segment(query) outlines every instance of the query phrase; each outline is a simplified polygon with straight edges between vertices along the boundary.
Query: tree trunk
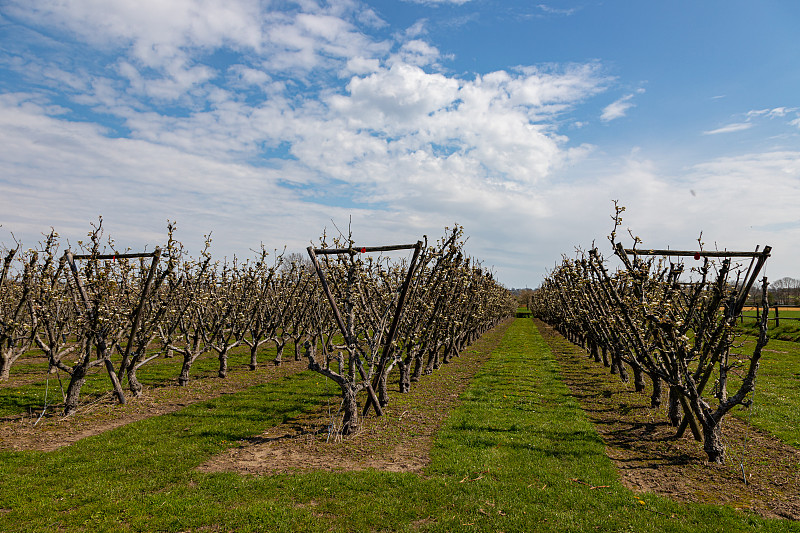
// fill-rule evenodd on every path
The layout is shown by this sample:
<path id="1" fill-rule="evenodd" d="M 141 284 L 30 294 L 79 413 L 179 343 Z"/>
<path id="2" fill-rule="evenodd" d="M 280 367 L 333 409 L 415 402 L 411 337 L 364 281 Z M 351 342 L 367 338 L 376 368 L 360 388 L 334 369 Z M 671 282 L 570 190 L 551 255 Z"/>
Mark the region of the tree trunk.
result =
<path id="1" fill-rule="evenodd" d="M 136 374 L 137 373 L 137 369 L 135 365 L 131 365 L 127 372 L 128 378 L 128 387 L 134 397 L 140 397 L 143 389 L 143 387 L 139 381 Z"/>
<path id="2" fill-rule="evenodd" d="M 423 367 L 423 362 L 424 354 L 423 350 L 419 349 L 415 354 L 413 360 L 414 368 L 413 372 L 410 377 L 410 382 L 418 382 L 421 376 Z"/>
<path id="3" fill-rule="evenodd" d="M 617 361 L 618 366 L 619 376 L 621 380 L 625 383 L 629 383 L 629 376 L 624 364 L 621 358 Z"/>
<path id="4" fill-rule="evenodd" d="M 442 363 L 445 364 L 449 364 L 452 357 L 452 355 L 454 351 L 454 347 L 452 342 L 445 347 L 442 359 Z"/>
<path id="5" fill-rule="evenodd" d="M 24 343 L 13 346 L 4 350 L 0 349 L 0 382 L 7 381 L 10 377 L 10 370 L 13 365 L 30 347 L 30 342 L 24 342 Z"/>
<path id="6" fill-rule="evenodd" d="M 726 355 L 724 359 L 720 364 L 718 386 L 717 394 L 716 395 L 720 402 L 724 402 L 728 400 L 727 387 L 728 376 L 727 367 L 727 361 L 728 357 Z"/>
<path id="7" fill-rule="evenodd" d="M 301 356 L 301 347 L 300 338 L 296 338 L 294 344 L 294 360 L 297 361 L 301 361 L 302 357 Z"/>
<path id="8" fill-rule="evenodd" d="M 656 408 L 660 407 L 662 399 L 661 400 L 663 387 L 661 379 L 655 375 L 650 375 L 652 385 L 651 404 L 651 408 Z"/>
<path id="9" fill-rule="evenodd" d="M 438 358 L 439 349 L 437 348 L 429 352 L 427 364 L 425 365 L 424 372 L 425 375 L 430 375 L 434 371 L 435 363 Z M 435 367 L 438 368 L 438 365 Z"/>
<path id="10" fill-rule="evenodd" d="M 634 383 L 636 392 L 642 392 L 645 390 L 645 386 L 644 373 L 641 367 L 637 365 L 632 365 L 632 368 L 634 376 Z"/>
<path id="11" fill-rule="evenodd" d="M 682 416 L 680 402 L 680 394 L 676 387 L 670 387 L 669 391 L 668 408 L 668 417 L 672 426 L 677 427 L 681 424 Z"/>
<path id="12" fill-rule="evenodd" d="M 70 381 L 65 396 L 65 405 L 63 415 L 68 416 L 74 413 L 77 409 L 79 403 L 80 391 L 86 380 L 86 373 L 87 369 L 85 365 L 78 364 L 73 368 Z"/>
<path id="13" fill-rule="evenodd" d="M 276 342 L 276 356 L 273 362 L 275 366 L 280 366 L 282 362 L 282 356 L 285 344 L 285 342 L 274 341 Z"/>
<path id="14" fill-rule="evenodd" d="M 358 415 L 357 394 L 355 388 L 346 383 L 342 385 L 343 402 L 342 407 L 344 415 L 342 425 L 342 435 L 348 435 L 358 430 L 359 423 Z"/>
<path id="15" fill-rule="evenodd" d="M 387 382 L 388 380 L 385 372 L 378 381 L 378 390 L 376 391 L 378 398 L 379 403 L 381 407 L 385 407 L 389 404 L 388 387 Z"/>
<path id="16" fill-rule="evenodd" d="M 119 403 L 123 405 L 127 402 L 126 401 L 123 388 L 115 371 L 112 361 L 106 356 L 103 360 L 105 366 L 113 387 L 115 396 L 117 397 Z"/>
<path id="17" fill-rule="evenodd" d="M 403 393 L 407 393 L 410 391 L 411 375 L 410 377 L 411 363 L 407 364 L 403 361 L 399 361 L 398 366 L 400 374 L 399 381 L 399 392 Z"/>
<path id="18" fill-rule="evenodd" d="M 228 347 L 226 346 L 220 351 L 218 356 L 219 362 L 219 366 L 218 377 L 222 378 L 226 378 L 228 373 Z"/>
<path id="19" fill-rule="evenodd" d="M 0 382 L 4 381 L 8 381 L 10 376 L 11 360 L 5 353 L 0 353 Z"/>
<path id="20" fill-rule="evenodd" d="M 599 348 L 597 343 L 592 341 L 591 346 L 591 354 L 593 358 L 596 363 L 600 363 L 601 361 L 601 357 Z"/>
<path id="21" fill-rule="evenodd" d="M 258 366 L 257 356 L 259 345 L 256 341 L 250 348 L 250 358 L 249 369 L 254 372 Z"/>
<path id="22" fill-rule="evenodd" d="M 725 458 L 725 449 L 722 437 L 721 422 L 714 420 L 712 416 L 708 419 L 704 418 L 701 422 L 703 433 L 703 446 L 704 450 L 707 454 L 709 462 L 720 464 L 724 464 Z"/>
<path id="23" fill-rule="evenodd" d="M 186 386 L 189 381 L 189 375 L 191 367 L 196 357 L 195 357 L 190 354 L 183 354 L 183 362 L 180 374 L 178 380 L 178 384 L 181 386 Z"/>
<path id="24" fill-rule="evenodd" d="M 629 377 L 626 369 L 621 357 L 615 352 L 612 352 L 611 374 L 615 374 L 618 373 L 621 380 L 625 383 L 629 383 Z"/>

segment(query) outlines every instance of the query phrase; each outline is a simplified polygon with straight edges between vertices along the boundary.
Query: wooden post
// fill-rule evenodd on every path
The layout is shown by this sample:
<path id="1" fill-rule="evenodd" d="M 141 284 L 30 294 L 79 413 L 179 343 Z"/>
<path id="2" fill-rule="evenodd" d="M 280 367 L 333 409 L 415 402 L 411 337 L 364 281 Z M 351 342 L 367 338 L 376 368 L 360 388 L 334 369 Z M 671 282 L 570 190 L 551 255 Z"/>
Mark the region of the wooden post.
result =
<path id="1" fill-rule="evenodd" d="M 776 305 L 774 305 L 775 317 L 775 327 L 777 328 L 779 325 L 779 307 L 776 303 Z"/>

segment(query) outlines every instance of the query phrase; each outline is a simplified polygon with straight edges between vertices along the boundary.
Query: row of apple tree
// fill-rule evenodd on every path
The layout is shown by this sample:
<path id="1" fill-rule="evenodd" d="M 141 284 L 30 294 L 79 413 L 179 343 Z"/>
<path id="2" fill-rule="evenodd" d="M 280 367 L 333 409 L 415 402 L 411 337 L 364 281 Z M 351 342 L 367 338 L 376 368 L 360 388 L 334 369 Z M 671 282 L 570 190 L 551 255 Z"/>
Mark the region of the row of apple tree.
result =
<path id="1" fill-rule="evenodd" d="M 388 401 L 389 382 L 396 376 L 399 391 L 408 392 L 412 383 L 452 359 L 484 331 L 515 310 L 512 296 L 478 261 L 464 254 L 462 228 L 456 227 L 431 246 L 425 239 L 410 247 L 378 247 L 383 252 L 356 246 L 351 237 L 340 236 L 329 249 L 324 236 L 319 240 L 320 255 L 270 254 L 263 248 L 251 259 L 214 260 L 208 239 L 199 257 L 190 257 L 174 236 L 175 224 L 169 224 L 167 241 L 151 252 L 139 253 L 119 249 L 114 240 L 104 235 L 101 218 L 75 251 L 63 248 L 57 233 L 51 232 L 33 249 L 25 250 L 18 244 L 3 249 L 0 277 L 0 381 L 10 379 L 12 366 L 27 354 L 45 355 L 50 372 L 65 372 L 69 379 L 64 394 L 64 415 L 78 409 L 82 387 L 92 372 L 105 372 L 113 395 L 121 404 L 144 389 L 136 375 L 140 368 L 163 357 L 178 357 L 181 362 L 176 384 L 188 384 L 195 361 L 209 353 L 218 359 L 218 377 L 227 377 L 229 351 L 238 346 L 249 346 L 251 370 L 256 370 L 265 344 L 275 345 L 273 364 L 282 364 L 285 345 L 294 345 L 294 359 L 306 358 L 310 368 L 335 381 L 341 387 L 343 420 L 339 429 L 346 434 L 359 427 L 357 393 L 368 390 L 364 412 L 373 407 L 379 415 Z"/>
<path id="2" fill-rule="evenodd" d="M 721 428 L 724 417 L 736 406 L 749 404 L 767 335 L 766 313 L 762 314 L 759 333 L 753 347 L 748 350 L 737 336 L 735 325 L 751 287 L 759 285 L 757 278 L 771 249 L 753 252 L 650 250 L 642 248 L 637 237 L 632 249 L 625 249 L 615 238 L 624 208 L 618 207 L 615 228 L 609 239 L 620 266 L 615 270 L 609 269 L 609 262 L 597 248 L 564 259 L 551 273 L 533 297 L 531 304 L 535 316 L 554 326 L 569 339 L 585 348 L 596 361 L 605 365 L 627 382 L 632 374 L 636 391 L 645 391 L 648 381 L 652 408 L 661 406 L 663 395 L 668 403 L 667 414 L 670 423 L 677 427 L 677 437 L 689 427 L 712 462 L 723 463 L 725 451 Z M 762 306 L 767 309 L 767 279 L 760 279 Z"/>

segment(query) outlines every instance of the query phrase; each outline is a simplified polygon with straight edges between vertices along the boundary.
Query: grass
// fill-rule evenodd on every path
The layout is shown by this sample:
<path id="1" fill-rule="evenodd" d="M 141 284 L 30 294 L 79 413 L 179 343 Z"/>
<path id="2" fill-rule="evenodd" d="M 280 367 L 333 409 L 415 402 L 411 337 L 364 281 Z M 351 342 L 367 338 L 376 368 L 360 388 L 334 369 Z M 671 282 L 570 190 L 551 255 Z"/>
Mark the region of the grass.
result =
<path id="1" fill-rule="evenodd" d="M 768 323 L 768 334 L 770 339 L 774 339 L 793 342 L 800 342 L 800 310 L 793 309 L 779 308 L 779 325 L 776 326 L 774 307 L 770 309 L 770 315 Z M 746 310 L 743 314 L 743 318 L 739 326 L 742 332 L 751 335 L 758 335 L 758 325 L 755 316 L 755 310 Z"/>
<path id="2" fill-rule="evenodd" d="M 800 448 L 800 347 L 797 343 L 772 339 L 765 348 L 761 359 L 757 376 L 755 392 L 750 395 L 753 402 L 753 410 L 751 415 L 745 408 L 738 408 L 733 412 L 738 416 L 749 419 L 753 425 L 774 435 L 793 447 Z M 755 342 L 749 338 L 742 348 L 745 353 L 751 353 Z M 739 382 L 733 379 L 728 391 L 734 393 Z"/>
<path id="3" fill-rule="evenodd" d="M 266 476 L 200 473 L 194 468 L 228 447 L 315 407 L 326 399 L 326 387 L 318 375 L 306 372 L 122 427 L 54 452 L 0 452 L 0 519 L 3 531 L 419 531 L 787 531 L 797 527 L 790 522 L 764 520 L 723 507 L 681 504 L 650 495 L 637 496 L 620 485 L 616 471 L 605 455 L 603 443 L 561 381 L 558 366 L 531 320 L 518 319 L 513 323 L 439 433 L 432 452 L 432 461 L 423 475 L 370 470 L 359 472 L 307 472 Z"/>

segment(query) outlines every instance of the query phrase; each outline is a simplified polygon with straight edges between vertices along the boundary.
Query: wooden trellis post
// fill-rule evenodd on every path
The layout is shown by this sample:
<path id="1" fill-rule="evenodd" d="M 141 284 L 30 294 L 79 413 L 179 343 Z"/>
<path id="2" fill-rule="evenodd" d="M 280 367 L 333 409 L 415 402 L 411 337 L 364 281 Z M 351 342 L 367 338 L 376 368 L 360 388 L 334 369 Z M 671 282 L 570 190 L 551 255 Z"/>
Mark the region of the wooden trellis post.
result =
<path id="1" fill-rule="evenodd" d="M 383 354 L 377 371 L 381 372 L 391 348 L 391 344 L 395 336 L 417 260 L 422 247 L 422 241 L 413 244 L 364 247 L 337 248 L 333 249 L 308 247 L 307 250 L 321 283 L 324 292 L 331 306 L 337 324 L 347 345 L 352 347 L 357 340 L 352 338 L 345 324 L 337 304 L 328 284 L 327 279 L 317 257 L 319 255 L 335 255 L 346 254 L 352 256 L 361 253 L 366 253 L 405 250 L 414 249 L 414 254 L 404 283 L 402 287 L 399 299 L 387 337 L 384 343 Z M 374 406 L 377 415 L 382 416 L 383 412 L 375 392 L 374 387 L 362 365 L 360 357 L 356 356 L 356 365 L 361 376 L 365 383 L 368 394 L 368 398 L 365 410 L 365 414 L 370 406 Z"/>
<path id="2" fill-rule="evenodd" d="M 70 250 L 66 250 L 64 256 L 70 268 L 77 290 L 81 305 L 91 318 L 92 312 L 91 304 L 75 262 L 77 260 L 107 260 L 152 258 L 147 277 L 133 319 L 127 345 L 120 366 L 119 372 L 115 372 L 113 364 L 110 359 L 109 349 L 106 340 L 99 331 L 94 333 L 94 340 L 102 357 L 120 405 L 126 403 L 121 383 L 128 361 L 135 336 L 140 325 L 142 312 L 161 256 L 161 250 L 158 246 L 153 253 L 99 254 L 89 254 L 75 255 Z"/>
<path id="3" fill-rule="evenodd" d="M 734 258 L 747 258 L 751 259 L 741 290 L 737 294 L 732 306 L 728 306 L 726 319 L 733 323 L 736 317 L 740 316 L 750 291 L 766 261 L 770 257 L 771 247 L 766 245 L 762 251 L 747 252 L 733 251 L 694 251 L 659 249 L 626 249 L 618 242 L 616 248 L 617 254 L 623 261 L 627 261 L 627 255 L 633 255 L 679 257 L 692 257 L 697 260 L 710 257 L 727 259 Z M 681 397 L 685 415 L 677 432 L 676 436 L 681 436 L 689 424 L 696 440 L 701 440 L 697 424 L 685 398 Z M 720 362 L 720 382 L 724 384 L 726 380 L 729 348 Z M 756 308 L 757 318 L 759 314 L 758 304 Z M 778 322 L 776 309 L 776 327 Z"/>

